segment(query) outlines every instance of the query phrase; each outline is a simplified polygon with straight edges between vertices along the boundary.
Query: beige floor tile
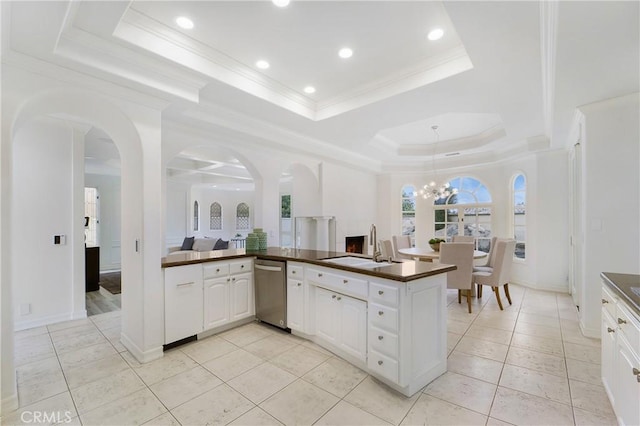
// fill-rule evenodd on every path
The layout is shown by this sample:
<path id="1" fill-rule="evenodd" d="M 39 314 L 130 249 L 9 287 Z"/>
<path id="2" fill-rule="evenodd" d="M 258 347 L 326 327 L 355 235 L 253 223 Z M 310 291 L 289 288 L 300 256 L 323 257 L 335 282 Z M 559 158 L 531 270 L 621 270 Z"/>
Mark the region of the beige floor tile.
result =
<path id="1" fill-rule="evenodd" d="M 460 340 L 463 336 L 459 334 L 448 332 L 447 335 L 447 348 L 449 354 L 457 345 Z"/>
<path id="2" fill-rule="evenodd" d="M 477 325 L 473 323 L 464 336 L 470 336 L 481 340 L 485 340 L 505 345 L 509 345 L 512 336 L 512 332 L 504 330 L 492 328 L 481 325 Z"/>
<path id="3" fill-rule="evenodd" d="M 71 393 L 79 413 L 82 414 L 101 406 L 136 392 L 144 388 L 144 384 L 134 372 L 130 368 L 120 372 L 76 388 L 72 389 Z"/>
<path id="4" fill-rule="evenodd" d="M 268 360 L 280 354 L 297 346 L 297 344 L 280 336 L 271 335 L 271 337 L 256 341 L 245 346 L 244 349 L 263 359 Z"/>
<path id="5" fill-rule="evenodd" d="M 223 356 L 213 359 L 201 365 L 206 368 L 219 378 L 226 382 L 252 369 L 265 362 L 264 360 L 242 349 L 238 349 Z"/>
<path id="6" fill-rule="evenodd" d="M 573 425 L 573 412 L 571 406 L 533 395 L 502 387 L 499 386 L 489 416 L 515 425 L 552 425 L 556 426 L 565 425 Z"/>
<path id="7" fill-rule="evenodd" d="M 456 405 L 425 394 L 422 394 L 400 425 L 449 425 L 453 426 L 464 425 L 479 425 L 484 426 L 487 420 L 487 417 L 478 413 Z"/>
<path id="8" fill-rule="evenodd" d="M 298 345 L 292 349 L 284 352 L 276 357 L 272 358 L 269 362 L 298 377 L 302 376 L 328 359 L 329 356 L 306 347 L 302 345 Z"/>
<path id="9" fill-rule="evenodd" d="M 574 331 L 566 331 L 568 332 L 563 331 L 562 336 L 562 340 L 565 342 L 571 343 L 598 348 L 600 348 L 601 344 L 600 339 L 589 338 L 584 336 L 580 330 Z"/>
<path id="10" fill-rule="evenodd" d="M 613 410 L 610 403 L 603 386 L 599 386 L 575 380 L 569 380 L 571 391 L 572 406 L 594 413 L 608 416 L 613 414 Z"/>
<path id="11" fill-rule="evenodd" d="M 374 415 L 392 424 L 399 424 L 419 397 L 420 393 L 416 393 L 413 397 L 409 398 L 393 390 L 369 376 L 344 398 L 345 401 Z"/>
<path id="12" fill-rule="evenodd" d="M 553 355 L 512 346 L 509 350 L 506 361 L 507 364 L 509 364 L 530 369 L 541 372 L 551 374 L 562 377 L 567 377 L 567 372 L 564 358 Z"/>
<path id="13" fill-rule="evenodd" d="M 456 347 L 455 351 L 462 352 L 471 355 L 479 356 L 501 362 L 504 362 L 508 351 L 509 346 L 478 339 L 468 336 L 464 336 Z"/>
<path id="14" fill-rule="evenodd" d="M 89 322 L 90 323 L 85 324 L 75 327 L 50 332 L 51 340 L 55 343 L 65 340 L 71 337 L 78 337 L 89 334 L 92 334 L 99 331 L 93 323 Z"/>
<path id="15" fill-rule="evenodd" d="M 195 426 L 202 425 L 224 425 L 236 419 L 256 406 L 236 391 L 225 384 L 223 384 L 199 396 L 170 411 L 178 421 L 183 425 Z"/>
<path id="16" fill-rule="evenodd" d="M 510 426 L 513 424 L 496 419 L 492 417 L 489 417 L 487 421 L 486 426 Z"/>
<path id="17" fill-rule="evenodd" d="M 269 363 L 265 363 L 229 381 L 228 385 L 256 404 L 258 404 L 296 380 L 295 376 Z"/>
<path id="18" fill-rule="evenodd" d="M 99 318 L 91 317 L 91 319 L 100 331 L 107 329 L 113 328 L 117 328 L 121 327 L 122 319 L 121 321 L 121 316 L 112 316 L 108 317 L 103 317 Z M 119 312 L 118 310 L 113 312 Z"/>
<path id="19" fill-rule="evenodd" d="M 324 363 L 304 375 L 302 379 L 319 387 L 327 391 L 340 398 L 342 398 L 350 392 L 367 377 L 367 373 L 339 358 L 330 358 Z"/>
<path id="20" fill-rule="evenodd" d="M 47 326 L 39 326 L 41 327 L 36 327 L 28 329 L 17 331 L 14 334 L 16 345 L 17 346 L 19 342 L 26 339 L 30 339 L 36 336 L 45 335 L 49 333 Z"/>
<path id="21" fill-rule="evenodd" d="M 559 356 L 564 357 L 562 341 L 553 339 L 549 339 L 517 333 L 514 333 L 511 344 L 512 346 Z"/>
<path id="22" fill-rule="evenodd" d="M 59 355 L 68 352 L 74 351 L 85 347 L 90 346 L 106 341 L 105 337 L 96 329 L 96 330 L 77 336 L 73 336 L 60 340 L 54 341 L 54 347 Z"/>
<path id="23" fill-rule="evenodd" d="M 197 362 L 201 364 L 210 360 L 224 355 L 237 349 L 238 347 L 221 338 L 213 336 L 215 337 L 209 337 L 184 347 L 181 351 Z"/>
<path id="24" fill-rule="evenodd" d="M 334 426 L 371 425 L 388 426 L 391 424 L 367 412 L 344 401 L 340 401 L 319 420 L 313 425 Z"/>
<path id="25" fill-rule="evenodd" d="M 524 322 L 518 321 L 515 328 L 515 333 L 525 334 L 527 335 L 534 336 L 546 339 L 552 339 L 561 340 L 562 338 L 560 328 L 556 326 L 555 327 Z"/>
<path id="26" fill-rule="evenodd" d="M 46 424 L 65 423 L 69 420 L 77 416 L 77 413 L 70 394 L 66 391 L 26 406 L 21 407 L 17 410 L 7 414 L 3 412 L 2 425 L 31 425 L 35 424 L 39 425 Z M 53 421 L 38 421 L 33 417 L 37 413 L 41 413 L 48 416 L 46 417 Z"/>
<path id="27" fill-rule="evenodd" d="M 120 340 L 121 334 L 121 326 L 111 328 L 103 329 L 100 330 L 103 335 L 112 343 L 121 341 Z"/>
<path id="28" fill-rule="evenodd" d="M 461 335 L 463 335 L 471 325 L 467 322 L 465 322 L 459 321 L 455 319 L 448 319 L 447 322 L 447 331 L 453 333 Z"/>
<path id="29" fill-rule="evenodd" d="M 271 333 L 262 327 L 257 327 L 252 324 L 242 326 L 219 334 L 218 336 L 228 341 L 237 346 L 242 347 L 262 339 L 271 335 Z"/>
<path id="30" fill-rule="evenodd" d="M 176 375 L 150 386 L 152 391 L 169 410 L 174 408 L 222 384 L 221 380 L 202 367 L 199 366 L 192 369 Z"/>
<path id="31" fill-rule="evenodd" d="M 171 413 L 167 412 L 159 416 L 154 418 L 143 424 L 143 425 L 148 426 L 181 426 L 180 424 Z"/>
<path id="32" fill-rule="evenodd" d="M 180 373 L 191 369 L 197 366 L 197 363 L 180 351 L 165 352 L 162 358 L 143 364 L 138 363 L 128 352 L 123 354 L 127 361 L 147 385 L 151 385 L 159 382 Z"/>
<path id="33" fill-rule="evenodd" d="M 242 426 L 281 426 L 282 424 L 276 419 L 260 408 L 259 407 L 255 407 L 232 422 L 229 425 Z"/>
<path id="34" fill-rule="evenodd" d="M 601 369 L 601 365 L 570 359 L 566 359 L 569 379 L 578 380 L 600 386 L 602 386 Z"/>
<path id="35" fill-rule="evenodd" d="M 468 409 L 484 414 L 488 416 L 496 390 L 496 385 L 451 372 L 447 372 L 429 384 L 423 391 L 424 393 Z"/>
<path id="36" fill-rule="evenodd" d="M 451 372 L 460 374 L 491 383 L 497 384 L 504 364 L 500 362 L 455 351 L 447 358 L 447 370 Z"/>
<path id="37" fill-rule="evenodd" d="M 121 426 L 142 424 L 166 412 L 165 408 L 149 389 L 145 388 L 141 390 L 112 402 L 80 415 L 81 420 L 83 425 L 117 425 Z"/>
<path id="38" fill-rule="evenodd" d="M 564 341 L 564 348 L 566 355 L 566 359 L 573 359 L 581 361 L 599 364 L 601 363 L 601 348 L 598 346 L 587 346 L 579 344 Z"/>
<path id="39" fill-rule="evenodd" d="M 527 313 L 559 318 L 557 306 L 542 307 L 538 306 L 533 306 L 523 305 L 520 310 L 521 313 Z"/>
<path id="40" fill-rule="evenodd" d="M 313 342 L 309 341 L 305 341 L 301 344 L 304 346 L 324 354 L 328 356 L 334 356 L 334 354 L 328 350 Z"/>
<path id="41" fill-rule="evenodd" d="M 17 387 L 19 403 L 21 407 L 29 405 L 66 391 L 68 390 L 64 376 L 58 362 L 57 358 L 53 357 L 38 361 L 33 362 L 16 368 Z"/>
<path id="42" fill-rule="evenodd" d="M 59 355 L 59 359 L 63 369 L 70 369 L 84 364 L 102 359 L 106 357 L 115 355 L 117 352 L 109 342 L 102 342 L 97 344 L 86 347 L 70 352 Z"/>
<path id="43" fill-rule="evenodd" d="M 74 320 L 61 322 L 53 324 L 47 326 L 49 332 L 53 332 L 66 329 L 80 326 L 89 324 L 93 324 L 87 317 L 82 319 Z"/>
<path id="44" fill-rule="evenodd" d="M 29 337 L 25 337 L 21 340 L 15 340 L 14 357 L 14 365 L 17 367 L 33 362 L 42 360 L 56 356 L 53 344 L 48 333 L 47 333 Z"/>
<path id="45" fill-rule="evenodd" d="M 542 315 L 527 313 L 523 312 L 518 315 L 518 323 L 526 323 L 545 326 L 550 327 L 558 328 L 560 325 L 559 319 L 553 316 L 549 317 Z"/>
<path id="46" fill-rule="evenodd" d="M 614 414 L 598 414 L 580 409 L 581 408 L 574 407 L 575 426 L 613 426 L 617 425 L 617 420 Z"/>
<path id="47" fill-rule="evenodd" d="M 337 397 L 305 381 L 299 379 L 293 383 L 269 398 L 260 405 L 261 408 L 284 424 L 289 425 L 313 424 L 334 406 L 339 400 Z"/>
<path id="48" fill-rule="evenodd" d="M 65 376 L 70 389 L 73 389 L 122 371 L 128 369 L 129 367 L 119 354 L 113 354 L 95 361 L 64 369 Z"/>
<path id="49" fill-rule="evenodd" d="M 505 364 L 500 381 L 500 386 L 516 390 L 570 405 L 571 400 L 568 381 L 566 377 L 561 377 L 517 366 Z"/>
<path id="50" fill-rule="evenodd" d="M 483 317 L 479 316 L 472 324 L 479 327 L 486 327 L 503 330 L 511 332 L 514 330 L 516 323 L 516 319 L 508 317 L 501 318 L 487 317 Z"/>

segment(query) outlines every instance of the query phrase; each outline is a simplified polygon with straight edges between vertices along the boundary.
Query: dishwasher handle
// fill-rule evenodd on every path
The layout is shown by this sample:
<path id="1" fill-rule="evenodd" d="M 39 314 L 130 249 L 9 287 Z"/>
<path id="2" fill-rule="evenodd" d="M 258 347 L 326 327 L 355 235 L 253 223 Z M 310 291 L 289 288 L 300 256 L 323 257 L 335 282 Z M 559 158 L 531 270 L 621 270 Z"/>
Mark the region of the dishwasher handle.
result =
<path id="1" fill-rule="evenodd" d="M 254 265 L 255 269 L 267 271 L 280 272 L 282 271 L 282 268 L 278 266 L 268 266 L 256 264 Z"/>

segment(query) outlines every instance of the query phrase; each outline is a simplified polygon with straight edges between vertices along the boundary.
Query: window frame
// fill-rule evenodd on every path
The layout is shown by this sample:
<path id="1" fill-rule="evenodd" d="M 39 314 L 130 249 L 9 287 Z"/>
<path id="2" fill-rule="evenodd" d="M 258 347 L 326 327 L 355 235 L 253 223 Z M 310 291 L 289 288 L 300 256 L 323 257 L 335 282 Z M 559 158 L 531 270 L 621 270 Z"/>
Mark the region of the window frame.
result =
<path id="1" fill-rule="evenodd" d="M 525 263 L 527 259 L 526 252 L 527 240 L 526 236 L 527 232 L 527 178 L 525 173 L 521 171 L 517 171 L 512 177 L 510 181 L 510 202 L 509 204 L 510 230 L 516 242 L 516 252 L 514 252 L 514 261 Z M 516 197 L 518 193 L 524 194 L 524 202 L 522 215 L 524 223 L 523 225 L 516 224 Z M 518 240 L 516 236 L 516 228 L 523 228 L 524 232 L 524 240 Z M 519 257 L 516 255 L 518 244 L 523 244 L 524 248 L 524 252 L 523 257 Z M 521 175 L 524 181 L 522 190 L 516 189 L 516 181 Z"/>
<path id="2" fill-rule="evenodd" d="M 400 235 L 406 235 L 410 236 L 412 246 L 416 245 L 415 244 L 415 232 L 416 234 L 415 225 L 416 225 L 417 197 L 416 186 L 412 184 L 406 184 L 401 187 L 401 201 L 400 206 L 401 224 Z M 413 214 L 413 231 L 406 233 L 405 230 L 405 213 Z M 407 201 L 411 202 L 413 206 L 413 210 L 405 210 L 405 202 Z M 407 194 L 411 194 L 408 197 Z"/>
<path id="3" fill-rule="evenodd" d="M 241 202 L 237 204 L 236 209 L 236 231 L 240 230 L 242 231 L 246 231 L 251 229 L 251 221 L 250 206 L 247 204 L 249 203 Z M 247 222 L 247 226 L 245 227 L 239 227 L 239 222 L 241 218 L 245 218 L 246 217 Z M 247 216 L 240 216 L 240 209 L 242 206 L 246 206 Z"/>
<path id="4" fill-rule="evenodd" d="M 221 204 L 216 201 L 215 201 L 210 204 L 210 222 L 209 226 L 210 225 L 209 229 L 214 231 L 223 230 L 224 226 L 223 217 L 223 208 Z M 213 221 L 215 218 L 219 218 L 220 222 L 219 223 L 219 227 L 214 227 L 213 225 Z M 213 209 L 217 206 L 218 207 L 219 215 L 215 216 L 214 217 L 214 213 Z"/>
<path id="5" fill-rule="evenodd" d="M 195 200 L 193 206 L 193 231 L 195 232 L 199 232 L 199 204 L 197 200 Z"/>

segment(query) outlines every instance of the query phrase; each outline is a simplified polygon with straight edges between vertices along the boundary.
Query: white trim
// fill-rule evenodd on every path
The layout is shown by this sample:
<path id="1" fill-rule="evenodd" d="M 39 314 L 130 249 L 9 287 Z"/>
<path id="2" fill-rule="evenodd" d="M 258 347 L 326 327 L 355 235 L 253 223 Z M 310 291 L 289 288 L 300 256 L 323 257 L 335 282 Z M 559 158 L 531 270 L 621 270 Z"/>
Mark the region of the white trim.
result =
<path id="1" fill-rule="evenodd" d="M 120 341 L 123 345 L 134 357 L 137 361 L 144 364 L 163 357 L 163 347 L 161 346 L 145 351 L 144 351 L 134 344 L 132 340 L 127 337 L 123 332 L 120 336 Z"/>
<path id="2" fill-rule="evenodd" d="M 87 316 L 86 310 L 82 310 L 80 311 L 73 311 L 60 314 L 51 315 L 28 320 L 16 320 L 14 327 L 14 331 L 19 331 L 37 327 L 44 326 L 66 321 L 86 318 Z"/>
<path id="3" fill-rule="evenodd" d="M 586 337 L 592 338 L 600 340 L 601 338 L 601 331 L 599 328 L 595 328 L 585 327 L 585 326 L 582 320 L 579 323 L 580 329 L 583 335 Z"/>
<path id="4" fill-rule="evenodd" d="M 19 408 L 19 403 L 18 396 L 17 392 L 7 397 L 2 399 L 0 411 L 1 416 L 4 418 L 7 414 L 16 410 Z"/>

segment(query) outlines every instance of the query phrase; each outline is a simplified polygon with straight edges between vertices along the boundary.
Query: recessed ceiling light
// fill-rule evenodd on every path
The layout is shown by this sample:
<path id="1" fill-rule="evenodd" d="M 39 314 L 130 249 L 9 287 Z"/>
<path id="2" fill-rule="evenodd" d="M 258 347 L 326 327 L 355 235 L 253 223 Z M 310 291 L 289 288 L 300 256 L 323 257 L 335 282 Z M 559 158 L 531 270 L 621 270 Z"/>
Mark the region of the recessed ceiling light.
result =
<path id="1" fill-rule="evenodd" d="M 279 7 L 285 7 L 290 4 L 290 0 L 272 0 L 273 4 Z"/>
<path id="2" fill-rule="evenodd" d="M 427 36 L 429 40 L 434 41 L 439 40 L 444 35 L 444 31 L 440 28 L 437 28 L 430 31 Z"/>
<path id="3" fill-rule="evenodd" d="M 263 60 L 258 60 L 255 65 L 259 68 L 262 69 L 267 69 L 271 66 L 270 65 L 267 61 Z"/>
<path id="4" fill-rule="evenodd" d="M 184 29 L 192 29 L 194 28 L 194 24 L 192 20 L 184 16 L 180 16 L 176 18 L 176 22 L 178 26 Z"/>
<path id="5" fill-rule="evenodd" d="M 338 55 L 342 58 L 350 58 L 353 54 L 353 50 L 347 47 L 343 47 L 345 48 L 340 49 L 338 53 Z"/>
<path id="6" fill-rule="evenodd" d="M 304 92 L 308 94 L 311 94 L 316 92 L 316 89 L 312 86 L 308 86 L 304 88 Z"/>

